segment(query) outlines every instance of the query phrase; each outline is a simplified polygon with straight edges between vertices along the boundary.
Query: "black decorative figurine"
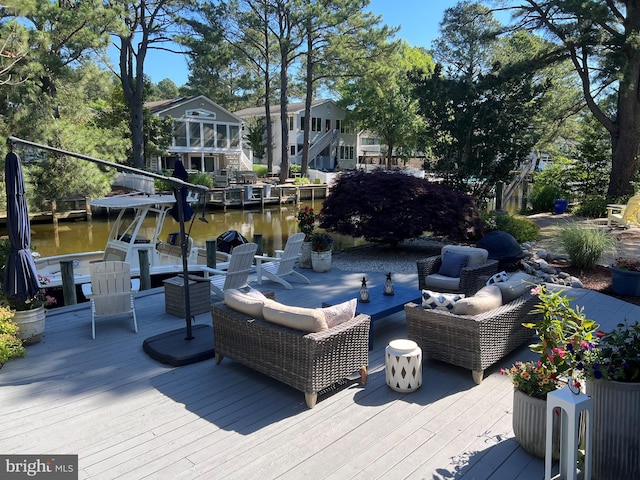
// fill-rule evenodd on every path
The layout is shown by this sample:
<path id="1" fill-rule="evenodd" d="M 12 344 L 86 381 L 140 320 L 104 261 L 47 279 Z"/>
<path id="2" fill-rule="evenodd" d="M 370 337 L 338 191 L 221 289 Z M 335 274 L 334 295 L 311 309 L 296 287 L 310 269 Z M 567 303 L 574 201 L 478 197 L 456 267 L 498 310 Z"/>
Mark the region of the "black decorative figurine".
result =
<path id="1" fill-rule="evenodd" d="M 386 277 L 386 278 L 383 289 L 383 294 L 387 296 L 391 296 L 394 295 L 394 289 L 391 277 L 391 272 L 389 272 Z"/>
<path id="2" fill-rule="evenodd" d="M 362 277 L 362 284 L 359 293 L 359 299 L 358 299 L 360 303 L 367 303 L 370 301 L 369 290 L 368 292 L 366 277 Z"/>

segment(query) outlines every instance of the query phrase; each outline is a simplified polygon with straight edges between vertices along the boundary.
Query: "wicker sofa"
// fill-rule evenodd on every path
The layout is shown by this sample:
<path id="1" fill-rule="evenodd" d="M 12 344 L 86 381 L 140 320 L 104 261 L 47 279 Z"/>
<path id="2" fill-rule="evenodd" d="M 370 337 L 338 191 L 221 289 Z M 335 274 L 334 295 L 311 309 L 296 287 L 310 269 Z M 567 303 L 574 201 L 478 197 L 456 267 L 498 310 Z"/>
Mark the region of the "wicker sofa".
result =
<path id="1" fill-rule="evenodd" d="M 213 303 L 211 309 L 214 333 L 214 344 L 216 363 L 219 364 L 225 356 L 282 382 L 305 393 L 306 404 L 312 409 L 317 401 L 318 392 L 359 371 L 362 383 L 366 383 L 368 358 L 368 346 L 370 317 L 366 315 L 358 315 L 351 319 L 330 329 L 315 333 L 307 333 L 258 319 L 231 309 L 223 302 Z"/>
<path id="2" fill-rule="evenodd" d="M 531 339 L 534 331 L 523 326 L 522 322 L 536 322 L 538 314 L 528 315 L 539 299 L 528 292 L 512 301 L 487 312 L 476 315 L 457 315 L 444 310 L 426 309 L 414 303 L 405 304 L 407 324 L 407 337 L 417 343 L 422 349 L 424 354 L 434 359 L 472 370 L 474 383 L 481 384 L 484 374 L 484 370 L 521 345 Z"/>

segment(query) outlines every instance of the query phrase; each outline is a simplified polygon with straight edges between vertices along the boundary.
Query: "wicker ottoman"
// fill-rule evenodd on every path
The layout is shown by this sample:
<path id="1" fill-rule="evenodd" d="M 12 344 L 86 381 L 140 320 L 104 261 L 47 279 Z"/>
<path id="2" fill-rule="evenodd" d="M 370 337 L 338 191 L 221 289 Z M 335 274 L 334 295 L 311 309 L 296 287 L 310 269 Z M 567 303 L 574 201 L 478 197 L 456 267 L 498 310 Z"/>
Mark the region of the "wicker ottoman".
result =
<path id="1" fill-rule="evenodd" d="M 389 387 L 396 391 L 404 393 L 413 392 L 422 385 L 422 352 L 420 347 L 415 342 L 410 340 L 401 339 L 391 341 L 385 350 L 385 360 L 386 382 Z"/>

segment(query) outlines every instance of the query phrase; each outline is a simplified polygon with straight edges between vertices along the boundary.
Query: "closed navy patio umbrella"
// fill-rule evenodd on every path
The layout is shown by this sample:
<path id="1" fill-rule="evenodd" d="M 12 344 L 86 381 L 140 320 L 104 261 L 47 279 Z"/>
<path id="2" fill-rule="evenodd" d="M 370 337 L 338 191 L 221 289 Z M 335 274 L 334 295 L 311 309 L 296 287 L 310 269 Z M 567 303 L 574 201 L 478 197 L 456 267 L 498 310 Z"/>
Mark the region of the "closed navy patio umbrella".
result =
<path id="1" fill-rule="evenodd" d="M 10 151 L 5 158 L 5 176 L 7 203 L 7 227 L 11 248 L 6 267 L 6 274 L 3 285 L 4 292 L 9 296 L 20 300 L 24 300 L 34 297 L 38 292 L 40 288 L 37 272 L 30 249 L 30 223 L 25 193 L 24 181 L 20 159 L 16 153 Z"/>

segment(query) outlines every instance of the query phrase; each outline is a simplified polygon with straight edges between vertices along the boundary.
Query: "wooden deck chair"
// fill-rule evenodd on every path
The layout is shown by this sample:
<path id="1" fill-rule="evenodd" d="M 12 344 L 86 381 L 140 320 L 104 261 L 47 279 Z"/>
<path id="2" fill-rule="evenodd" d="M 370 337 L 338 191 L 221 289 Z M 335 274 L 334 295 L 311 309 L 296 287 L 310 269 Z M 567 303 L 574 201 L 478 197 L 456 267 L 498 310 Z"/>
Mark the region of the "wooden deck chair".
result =
<path id="1" fill-rule="evenodd" d="M 253 260 L 257 247 L 257 243 L 245 243 L 234 247 L 231 253 L 227 270 L 219 270 L 209 269 L 208 272 L 215 274 L 209 277 L 211 287 L 211 291 L 214 296 L 220 299 L 224 299 L 224 290 L 229 289 L 239 288 L 247 285 L 248 276 L 253 271 Z"/>
<path id="2" fill-rule="evenodd" d="M 607 205 L 607 226 L 610 226 L 612 221 L 617 223 L 624 227 L 636 226 L 640 225 L 640 195 L 635 195 L 629 199 L 626 205 Z"/>
<path id="3" fill-rule="evenodd" d="M 264 256 L 255 256 L 256 261 L 257 283 L 261 285 L 263 276 L 273 281 L 281 284 L 287 289 L 293 289 L 292 285 L 282 277 L 292 276 L 305 283 L 309 284 L 310 282 L 308 278 L 293 269 L 298 258 L 305 237 L 305 233 L 297 233 L 290 236 L 287 241 L 281 256 L 274 257 Z"/>
<path id="4" fill-rule="evenodd" d="M 95 339 L 95 321 L 97 317 L 107 317 L 128 314 L 132 315 L 133 319 L 134 331 L 138 332 L 132 287 L 131 286 L 130 267 L 128 263 L 120 261 L 106 261 L 92 264 L 90 269 L 91 283 L 91 292 L 88 296 L 91 302 L 92 338 Z"/>

